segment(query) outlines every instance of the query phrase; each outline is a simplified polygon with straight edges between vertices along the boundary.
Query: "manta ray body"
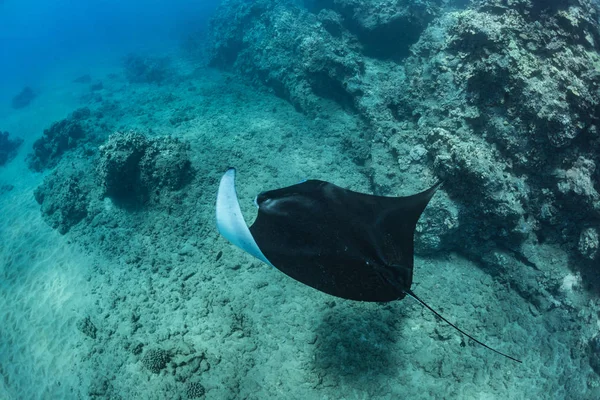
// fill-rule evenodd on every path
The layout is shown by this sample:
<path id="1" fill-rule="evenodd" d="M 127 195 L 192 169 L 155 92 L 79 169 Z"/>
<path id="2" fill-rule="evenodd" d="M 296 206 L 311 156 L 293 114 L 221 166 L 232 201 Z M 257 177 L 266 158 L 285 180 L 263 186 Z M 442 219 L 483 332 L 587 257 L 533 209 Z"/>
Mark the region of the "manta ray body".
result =
<path id="1" fill-rule="evenodd" d="M 243 250 L 269 265 L 273 266 L 292 278 L 325 293 L 345 299 L 372 302 L 388 302 L 402 299 L 408 295 L 463 334 L 483 346 L 516 362 L 522 362 L 492 348 L 468 334 L 450 322 L 418 297 L 411 290 L 414 266 L 414 232 L 420 216 L 439 187 L 439 183 L 420 193 L 405 197 L 384 197 L 355 192 L 321 180 L 307 180 L 291 186 L 260 193 L 255 200 L 259 215 L 249 228 L 243 218 L 235 187 L 235 169 L 229 168 L 223 176 L 218 191 L 216 209 L 217 226 L 221 235 Z"/>

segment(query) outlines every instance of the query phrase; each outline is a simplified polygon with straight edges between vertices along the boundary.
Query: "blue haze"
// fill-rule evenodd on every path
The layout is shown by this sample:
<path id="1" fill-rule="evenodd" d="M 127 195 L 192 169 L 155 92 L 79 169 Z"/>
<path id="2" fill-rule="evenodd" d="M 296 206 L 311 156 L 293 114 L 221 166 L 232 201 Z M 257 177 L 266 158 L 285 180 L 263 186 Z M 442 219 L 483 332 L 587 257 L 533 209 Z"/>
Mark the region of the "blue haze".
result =
<path id="1" fill-rule="evenodd" d="M 196 0 L 150 0 L 142 1 L 96 0 L 77 1 L 71 0 L 4 0 L 0 5 L 0 97 L 4 100 L 25 85 L 35 85 L 43 82 L 48 72 L 74 62 L 83 63 L 85 59 L 92 63 L 118 57 L 130 52 L 156 51 L 177 46 L 184 36 L 202 29 L 219 0 L 200 1 Z"/>

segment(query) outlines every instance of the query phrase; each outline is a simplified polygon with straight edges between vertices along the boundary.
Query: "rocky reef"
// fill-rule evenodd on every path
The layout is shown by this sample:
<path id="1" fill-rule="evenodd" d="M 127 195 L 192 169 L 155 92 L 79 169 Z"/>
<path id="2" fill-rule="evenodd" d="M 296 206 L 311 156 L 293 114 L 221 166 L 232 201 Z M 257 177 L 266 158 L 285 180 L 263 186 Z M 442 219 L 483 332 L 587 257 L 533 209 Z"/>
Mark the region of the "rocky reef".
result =
<path id="1" fill-rule="evenodd" d="M 151 349 L 145 353 L 141 361 L 145 368 L 155 374 L 160 374 L 161 370 L 165 369 L 171 358 L 171 355 L 167 351 L 160 349 Z"/>
<path id="2" fill-rule="evenodd" d="M 28 155 L 28 164 L 30 169 L 39 172 L 56 166 L 65 152 L 75 149 L 79 145 L 87 141 L 93 141 L 94 138 L 89 134 L 91 129 L 88 123 L 91 116 L 91 112 L 89 108 L 85 107 L 75 111 L 68 117 L 54 123 L 48 128 L 44 130 L 42 137 L 34 142 L 33 147 L 33 152 Z"/>
<path id="3" fill-rule="evenodd" d="M 88 178 L 85 170 L 81 168 L 66 167 L 59 172 L 55 172 L 46 177 L 42 185 L 37 188 L 34 193 L 35 199 L 41 206 L 42 215 L 46 223 L 63 234 L 86 217 L 89 213 L 91 194 L 94 188 Z"/>
<path id="4" fill-rule="evenodd" d="M 127 210 L 133 210 L 161 203 L 161 199 L 168 204 L 170 200 L 169 194 L 183 188 L 192 178 L 193 171 L 188 153 L 188 145 L 176 139 L 168 137 L 149 138 L 139 133 L 114 133 L 108 140 L 97 148 L 93 148 L 90 144 L 76 149 L 77 154 L 58 163 L 53 171 L 35 191 L 35 199 L 40 204 L 43 217 L 50 226 L 64 234 L 74 226 L 85 220 L 90 224 L 112 224 L 110 207 L 103 203 L 105 198 L 110 198 L 110 202 Z"/>
<path id="5" fill-rule="evenodd" d="M 445 9 L 447 1 L 380 0 L 368 2 L 351 0 L 329 1 L 287 1 L 263 0 L 249 3 L 235 0 L 224 3 L 211 25 L 211 65 L 232 70 L 264 84 L 273 89 L 276 94 L 289 100 L 300 109 L 310 114 L 319 113 L 317 98 L 328 98 L 344 106 L 365 113 L 375 110 L 377 105 L 368 102 L 376 100 L 381 91 L 399 89 L 389 86 L 399 83 L 384 77 L 390 68 L 396 70 L 431 21 Z"/>
<path id="6" fill-rule="evenodd" d="M 443 180 L 448 197 L 432 205 L 431 218 L 426 218 L 424 232 L 430 232 L 418 242 L 418 251 L 460 250 L 499 268 L 505 255 L 528 265 L 537 264 L 531 250 L 542 243 L 555 243 L 568 249 L 576 260 L 597 260 L 597 239 L 600 226 L 600 178 L 596 166 L 600 160 L 600 134 L 597 126 L 600 115 L 600 30 L 597 5 L 588 0 L 530 1 L 485 0 L 470 2 L 381 0 L 370 2 L 347 0 L 277 1 L 263 0 L 250 3 L 236 0 L 224 2 L 212 25 L 211 55 L 212 65 L 235 72 L 289 100 L 307 115 L 324 115 L 323 105 L 331 101 L 363 120 L 367 128 L 361 142 L 358 164 L 367 166 L 381 195 L 392 193 L 401 175 L 416 174 L 427 180 Z"/>
<path id="7" fill-rule="evenodd" d="M 145 57 L 135 54 L 131 54 L 124 58 L 123 64 L 125 75 L 130 83 L 141 83 L 160 84 L 164 82 L 168 79 L 173 76 L 174 72 L 170 67 L 170 62 L 168 58 L 164 57 Z"/>
<path id="8" fill-rule="evenodd" d="M 598 3 L 590 0 L 476 0 L 471 2 L 380 0 L 367 2 L 355 0 L 255 1 L 230 0 L 223 2 L 213 23 L 210 50 L 212 65 L 239 75 L 285 99 L 306 115 L 325 120 L 334 109 L 363 121 L 363 133 L 349 132 L 340 138 L 360 171 L 370 178 L 374 192 L 381 195 L 397 195 L 400 188 L 420 180 L 421 188 L 440 180 L 445 183 L 424 214 L 417 230 L 416 249 L 419 254 L 445 254 L 454 250 L 479 261 L 481 267 L 528 302 L 533 316 L 560 307 L 574 314 L 576 301 L 565 294 L 582 288 L 599 293 L 598 263 L 600 258 L 600 12 Z M 588 328 L 579 343 L 592 368 L 588 382 L 595 382 L 599 373 L 597 332 Z M 582 393 L 593 387 L 582 380 L 573 392 Z"/>
<path id="9" fill-rule="evenodd" d="M 19 109 L 27 107 L 37 96 L 33 89 L 27 86 L 22 89 L 18 94 L 13 97 L 11 104 L 14 109 Z"/>
<path id="10" fill-rule="evenodd" d="M 189 146 L 174 138 L 167 137 L 150 139 L 139 133 L 130 132 L 125 134 L 119 133 L 111 135 L 106 143 L 100 147 L 100 157 L 96 169 L 102 191 L 102 196 L 110 197 L 118 201 L 144 203 L 150 199 L 159 195 L 161 190 L 179 190 L 190 180 L 192 172 L 191 165 L 188 154 Z"/>
<path id="11" fill-rule="evenodd" d="M 18 148 L 19 148 L 23 141 L 22 139 L 18 138 L 13 139 L 9 138 L 9 133 L 0 131 L 0 166 L 4 165 L 10 161 L 16 156 Z"/>

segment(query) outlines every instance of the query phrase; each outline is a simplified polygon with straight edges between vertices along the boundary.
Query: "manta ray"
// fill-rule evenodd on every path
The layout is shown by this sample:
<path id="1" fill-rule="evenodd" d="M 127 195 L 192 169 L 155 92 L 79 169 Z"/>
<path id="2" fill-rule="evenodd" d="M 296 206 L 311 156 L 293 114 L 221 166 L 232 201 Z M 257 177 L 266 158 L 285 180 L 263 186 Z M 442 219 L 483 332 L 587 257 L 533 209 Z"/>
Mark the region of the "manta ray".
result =
<path id="1" fill-rule="evenodd" d="M 414 232 L 420 216 L 439 187 L 440 183 L 420 193 L 405 197 L 384 197 L 355 192 L 321 180 L 306 180 L 294 185 L 260 193 L 255 200 L 259 215 L 249 228 L 242 214 L 235 187 L 236 170 L 230 167 L 222 177 L 218 191 L 216 207 L 217 228 L 222 236 L 241 249 L 267 264 L 276 268 L 290 277 L 319 291 L 344 299 L 369 302 L 391 302 L 410 296 L 442 320 L 473 341 L 498 354 L 516 362 L 522 361 L 497 350 L 476 339 L 449 321 L 422 300 L 411 290 L 414 266 Z"/>

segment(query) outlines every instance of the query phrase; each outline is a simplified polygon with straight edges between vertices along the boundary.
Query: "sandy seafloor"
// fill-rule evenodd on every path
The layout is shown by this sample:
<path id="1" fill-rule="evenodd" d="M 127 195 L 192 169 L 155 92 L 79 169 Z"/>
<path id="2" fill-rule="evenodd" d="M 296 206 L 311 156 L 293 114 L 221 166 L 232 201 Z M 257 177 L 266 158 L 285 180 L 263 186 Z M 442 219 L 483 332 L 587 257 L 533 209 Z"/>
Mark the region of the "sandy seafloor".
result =
<path id="1" fill-rule="evenodd" d="M 238 168 L 238 191 L 248 221 L 254 214 L 253 198 L 258 192 L 291 184 L 305 178 L 323 179 L 359 191 L 370 192 L 369 174 L 387 172 L 387 165 L 356 166 L 343 152 L 341 136 L 357 126 L 353 117 L 331 105 L 330 119 L 309 119 L 281 99 L 213 70 L 199 69 L 175 85 L 127 84 L 117 63 L 94 70 L 72 71 L 48 79 L 39 97 L 27 108 L 15 112 L 3 104 L 0 113 L 0 128 L 26 140 L 15 160 L 0 169 L 0 183 L 15 185 L 13 190 L 0 196 L 0 399 L 168 399 L 189 398 L 189 386 L 200 382 L 208 399 L 475 399 L 594 398 L 587 380 L 593 379 L 580 347 L 584 331 L 594 328 L 592 312 L 596 307 L 564 268 L 565 284 L 553 310 L 544 314 L 473 263 L 455 254 L 415 259 L 414 291 L 465 330 L 494 347 L 523 359 L 519 365 L 468 341 L 410 299 L 386 304 L 359 303 L 334 298 L 303 285 L 242 253 L 219 236 L 214 225 L 214 204 L 219 177 L 230 165 Z M 80 71 L 104 82 L 103 96 L 119 101 L 124 111 L 116 126 L 156 135 L 173 135 L 189 142 L 196 176 L 174 215 L 144 210 L 132 213 L 107 205 L 123 223 L 102 234 L 111 235 L 113 248 L 100 245 L 82 229 L 73 229 L 63 237 L 44 222 L 32 193 L 45 177 L 27 170 L 25 157 L 44 128 L 86 103 L 87 86 L 71 83 Z M 143 367 L 141 357 L 151 349 L 162 349 L 172 355 L 169 364 L 158 375 Z M 174 109 L 190 105 L 194 119 L 175 127 L 169 121 Z M 397 195 L 410 194 L 431 184 L 413 176 L 404 178 L 411 184 L 397 187 Z M 76 326 L 86 316 L 98 328 L 96 340 L 84 335 Z M 548 248 L 548 264 L 567 265 L 565 254 Z M 121 74 L 111 80 L 105 77 L 112 72 Z"/>

